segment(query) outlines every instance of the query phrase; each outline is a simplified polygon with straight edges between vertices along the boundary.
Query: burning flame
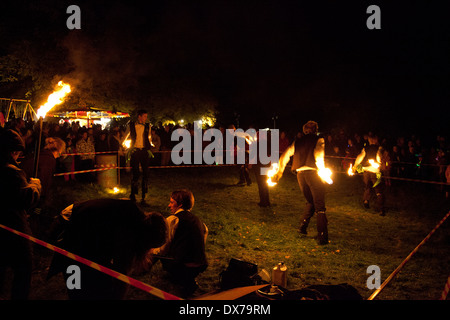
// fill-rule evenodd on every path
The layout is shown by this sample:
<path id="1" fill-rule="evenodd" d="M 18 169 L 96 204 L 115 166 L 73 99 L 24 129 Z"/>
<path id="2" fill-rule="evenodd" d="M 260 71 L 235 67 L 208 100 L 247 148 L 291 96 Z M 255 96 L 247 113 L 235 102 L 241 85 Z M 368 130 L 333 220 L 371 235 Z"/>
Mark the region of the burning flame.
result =
<path id="1" fill-rule="evenodd" d="M 279 169 L 278 163 L 273 163 L 271 168 L 267 173 L 267 178 L 268 176 L 267 183 L 270 187 L 276 186 L 274 185 L 278 184 L 276 182 L 272 182 L 271 179 L 278 171 Z"/>
<path id="2" fill-rule="evenodd" d="M 125 188 L 121 188 L 120 186 L 116 186 L 112 188 L 106 188 L 105 191 L 109 194 L 113 194 L 115 195 L 127 192 Z"/>
<path id="3" fill-rule="evenodd" d="M 128 139 L 123 142 L 123 146 L 127 149 L 129 149 L 131 145 L 131 139 Z"/>
<path id="4" fill-rule="evenodd" d="M 352 169 L 352 164 L 350 164 L 350 166 L 347 172 L 349 176 L 353 176 L 354 174 L 353 170 Z"/>
<path id="5" fill-rule="evenodd" d="M 332 171 L 328 168 L 322 168 L 318 170 L 318 174 L 320 178 L 324 181 L 329 184 L 333 184 L 333 180 L 331 179 Z"/>
<path id="6" fill-rule="evenodd" d="M 236 136 L 242 138 L 244 138 L 249 145 L 256 141 L 256 137 L 253 137 L 249 134 L 245 132 L 236 131 L 234 134 Z"/>
<path id="7" fill-rule="evenodd" d="M 37 112 L 37 117 L 40 118 L 40 117 L 45 118 L 47 112 L 51 110 L 55 105 L 60 104 L 62 103 L 66 95 L 71 92 L 70 84 L 66 84 L 59 80 L 58 85 L 59 89 L 55 91 L 51 94 L 49 96 L 46 103 L 39 108 Z"/>
<path id="8" fill-rule="evenodd" d="M 376 162 L 374 161 L 376 160 L 370 159 L 369 158 L 369 162 L 373 168 L 378 169 L 380 166 L 380 164 Z"/>

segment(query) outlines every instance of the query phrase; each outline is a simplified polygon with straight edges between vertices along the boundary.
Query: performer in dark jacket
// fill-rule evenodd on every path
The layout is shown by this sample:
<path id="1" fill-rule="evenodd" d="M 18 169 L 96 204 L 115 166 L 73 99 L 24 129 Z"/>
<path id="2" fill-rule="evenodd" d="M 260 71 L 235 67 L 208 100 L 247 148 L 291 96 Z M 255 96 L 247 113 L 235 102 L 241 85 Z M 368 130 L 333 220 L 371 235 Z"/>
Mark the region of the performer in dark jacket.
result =
<path id="1" fill-rule="evenodd" d="M 382 160 L 383 148 L 379 145 L 377 136 L 369 135 L 368 140 L 369 144 L 365 146 L 357 157 L 353 166 L 353 172 L 357 169 L 360 164 L 362 166 L 364 187 L 363 200 L 363 205 L 367 210 L 370 206 L 371 190 L 374 190 L 376 194 L 376 206 L 381 216 L 385 216 L 385 207 L 384 184 L 380 183 L 381 175 L 380 169 Z"/>
<path id="2" fill-rule="evenodd" d="M 324 138 L 318 135 L 318 126 L 316 122 L 312 121 L 308 121 L 303 127 L 304 136 L 294 141 L 280 157 L 279 164 L 279 170 L 272 179 L 273 182 L 278 181 L 281 177 L 288 162 L 293 157 L 292 171 L 297 172 L 297 179 L 300 187 L 306 200 L 305 210 L 302 217 L 299 232 L 306 235 L 308 225 L 311 218 L 315 212 L 317 220 L 317 242 L 321 245 L 328 243 L 328 233 L 325 200 L 325 187 L 324 183 L 319 175 L 320 171 L 325 169 L 324 156 L 325 143 Z"/>
<path id="3" fill-rule="evenodd" d="M 37 204 L 39 200 L 41 189 L 40 180 L 32 178 L 28 180 L 24 171 L 20 169 L 17 161 L 20 155 L 25 149 L 25 145 L 22 139 L 18 133 L 12 130 L 5 130 L 0 127 L 0 201 L 1 205 L 0 216 L 0 224 L 27 234 L 31 234 L 31 229 L 27 217 L 27 211 Z M 4 283 L 7 268 L 11 266 L 14 276 L 12 287 L 11 299 L 19 299 L 23 300 L 28 298 L 31 281 L 32 263 L 32 246 L 30 241 L 1 228 L 0 230 L 0 292 Z"/>
<path id="4" fill-rule="evenodd" d="M 250 159 L 250 163 L 255 163 L 252 167 L 258 187 L 259 198 L 260 200 L 258 204 L 261 207 L 271 207 L 269 192 L 269 186 L 267 183 L 267 176 L 263 173 L 263 169 L 269 170 L 272 163 L 263 164 L 259 155 L 252 155 L 254 156 Z M 266 131 L 266 134 L 260 135 L 258 131 L 256 139 L 257 149 L 260 153 L 264 147 L 267 152 L 267 157 L 270 158 L 272 151 L 272 133 Z"/>
<path id="5" fill-rule="evenodd" d="M 132 201 L 116 199 L 96 199 L 73 204 L 62 211 L 61 216 L 65 222 L 62 238 L 59 242 L 59 246 L 70 252 L 126 275 L 130 275 L 134 268 L 140 268 L 150 249 L 159 247 L 165 243 L 167 229 L 164 217 L 157 212 L 145 213 Z M 49 276 L 62 271 L 66 278 L 71 275 L 66 274 L 67 267 L 71 265 L 79 265 L 81 272 L 81 289 L 68 289 L 69 299 L 99 300 L 108 299 L 123 299 L 129 286 L 123 282 L 80 263 L 55 253 Z"/>
<path id="6" fill-rule="evenodd" d="M 140 171 L 139 166 L 142 168 L 141 195 L 141 203 L 145 205 L 145 195 L 148 191 L 148 179 L 150 159 L 149 152 L 151 145 L 151 136 L 150 125 L 147 121 L 148 113 L 144 110 L 139 110 L 137 114 L 137 122 L 131 122 L 124 136 L 126 137 L 130 136 L 131 140 L 131 145 L 130 149 L 132 153 L 131 154 L 130 164 L 132 168 L 132 178 L 130 199 L 134 201 L 136 200 L 136 194 L 138 194 L 139 186 Z"/>
<path id="7" fill-rule="evenodd" d="M 188 296 L 194 292 L 197 287 L 195 279 L 200 273 L 207 269 L 208 263 L 205 250 L 205 246 L 208 230 L 207 226 L 195 215 L 191 211 L 194 204 L 194 197 L 191 191 L 187 190 L 177 190 L 172 193 L 169 205 L 172 215 L 167 218 L 168 228 L 168 240 L 165 245 L 160 248 L 151 251 L 152 254 L 162 256 L 161 261 L 164 269 L 172 276 L 174 281 L 182 286 L 183 294 Z"/>

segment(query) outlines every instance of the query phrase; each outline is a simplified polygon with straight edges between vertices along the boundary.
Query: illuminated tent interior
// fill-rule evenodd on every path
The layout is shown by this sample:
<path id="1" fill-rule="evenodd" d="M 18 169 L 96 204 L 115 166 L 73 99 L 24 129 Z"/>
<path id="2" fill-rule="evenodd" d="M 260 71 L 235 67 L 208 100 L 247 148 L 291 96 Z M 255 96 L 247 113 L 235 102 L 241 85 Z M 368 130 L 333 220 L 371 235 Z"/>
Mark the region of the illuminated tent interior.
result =
<path id="1" fill-rule="evenodd" d="M 58 117 L 60 122 L 67 122 L 79 121 L 81 127 L 82 126 L 90 127 L 94 124 L 101 124 L 103 128 L 108 124 L 111 119 L 126 118 L 130 116 L 128 113 L 122 112 L 115 112 L 93 108 L 89 107 L 90 108 L 81 108 L 85 110 L 78 110 L 54 111 L 50 110 L 47 114 L 46 117 L 58 119 Z"/>

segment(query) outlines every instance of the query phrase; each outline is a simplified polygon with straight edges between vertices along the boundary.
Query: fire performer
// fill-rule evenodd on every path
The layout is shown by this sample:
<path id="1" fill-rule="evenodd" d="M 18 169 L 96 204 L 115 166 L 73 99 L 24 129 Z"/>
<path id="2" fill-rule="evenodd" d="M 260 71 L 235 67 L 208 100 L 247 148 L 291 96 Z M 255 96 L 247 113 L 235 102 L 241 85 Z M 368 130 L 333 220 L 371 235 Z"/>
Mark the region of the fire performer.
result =
<path id="1" fill-rule="evenodd" d="M 379 145 L 377 136 L 369 135 L 368 139 L 369 145 L 365 146 L 357 157 L 353 166 L 348 172 L 352 176 L 356 171 L 363 172 L 364 191 L 363 196 L 363 204 L 366 209 L 368 209 L 371 195 L 371 190 L 374 189 L 376 194 L 376 208 L 380 213 L 381 217 L 385 215 L 384 196 L 383 184 L 380 183 L 381 179 L 381 173 L 380 171 L 383 148 Z"/>
<path id="2" fill-rule="evenodd" d="M 254 173 L 258 188 L 259 197 L 260 201 L 259 200 L 258 206 L 263 207 L 271 207 L 269 192 L 269 186 L 266 181 L 267 177 L 261 173 L 262 168 L 269 168 L 271 164 L 263 164 L 260 159 L 261 158 L 254 154 L 250 161 L 254 160 L 255 164 L 251 166 Z M 271 136 L 272 135 L 268 134 L 262 138 L 258 130 L 256 140 L 255 138 L 259 151 L 263 146 L 267 146 L 268 150 L 267 151 L 269 158 L 272 152 L 271 148 L 272 144 L 271 143 Z"/>
<path id="3" fill-rule="evenodd" d="M 317 228 L 318 234 L 316 238 L 318 244 L 323 245 L 328 243 L 328 233 L 325 200 L 325 186 L 323 182 L 325 178 L 321 177 L 322 171 L 326 170 L 324 160 L 324 154 L 325 142 L 323 137 L 318 134 L 318 124 L 314 121 L 308 121 L 303 127 L 304 136 L 294 141 L 285 151 L 280 157 L 278 172 L 271 177 L 272 182 L 276 182 L 280 179 L 289 160 L 293 157 L 292 171 L 297 173 L 297 179 L 301 190 L 306 200 L 306 204 L 304 212 L 301 219 L 299 233 L 303 235 L 307 235 L 307 228 L 312 217 L 315 212 L 317 220 Z M 332 183 L 331 179 L 326 182 Z"/>
<path id="4" fill-rule="evenodd" d="M 139 164 L 142 168 L 142 177 L 141 186 L 142 190 L 141 199 L 141 204 L 145 205 L 145 195 L 148 191 L 148 181 L 150 158 L 151 151 L 150 150 L 152 144 L 151 141 L 151 136 L 150 125 L 147 121 L 148 113 L 146 110 L 139 110 L 137 113 L 137 121 L 131 121 L 124 136 L 127 138 L 129 135 L 131 139 L 131 145 L 129 151 L 131 153 L 130 162 L 132 169 L 132 177 L 130 198 L 132 201 L 136 201 L 136 195 L 138 194 L 140 173 Z"/>

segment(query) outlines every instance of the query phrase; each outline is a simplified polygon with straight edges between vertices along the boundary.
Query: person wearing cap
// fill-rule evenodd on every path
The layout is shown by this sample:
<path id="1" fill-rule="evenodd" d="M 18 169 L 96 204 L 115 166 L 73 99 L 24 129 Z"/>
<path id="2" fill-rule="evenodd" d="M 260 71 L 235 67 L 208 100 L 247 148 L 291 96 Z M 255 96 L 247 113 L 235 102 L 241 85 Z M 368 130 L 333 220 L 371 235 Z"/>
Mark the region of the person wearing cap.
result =
<path id="1" fill-rule="evenodd" d="M 320 177 L 318 171 L 325 168 L 324 156 L 325 152 L 325 141 L 323 137 L 318 134 L 318 124 L 314 121 L 308 121 L 303 127 L 303 131 L 304 135 L 293 142 L 280 157 L 279 162 L 279 170 L 271 180 L 276 183 L 281 177 L 288 162 L 293 156 L 292 168 L 291 170 L 297 174 L 297 179 L 300 187 L 306 200 L 306 204 L 304 212 L 301 218 L 299 232 L 302 236 L 307 234 L 307 228 L 313 215 L 316 214 L 317 224 L 317 235 L 316 239 L 319 245 L 324 245 L 329 243 L 325 202 L 325 187 L 324 183 Z"/>
<path id="2" fill-rule="evenodd" d="M 20 135 L 15 131 L 1 129 L 0 134 L 0 201 L 1 205 L 0 218 L 0 224 L 27 234 L 31 234 L 31 229 L 27 217 L 27 211 L 37 204 L 40 198 L 41 187 L 40 180 L 32 178 L 28 179 L 24 171 L 20 169 L 17 162 L 20 156 L 25 149 L 25 145 Z M 32 261 L 32 247 L 30 241 L 0 227 L 0 292 L 4 284 L 7 268 L 11 268 L 14 275 L 12 283 L 11 294 L 10 298 L 14 300 L 23 300 L 28 299 L 31 283 Z"/>

